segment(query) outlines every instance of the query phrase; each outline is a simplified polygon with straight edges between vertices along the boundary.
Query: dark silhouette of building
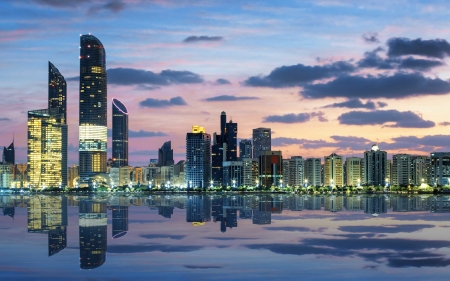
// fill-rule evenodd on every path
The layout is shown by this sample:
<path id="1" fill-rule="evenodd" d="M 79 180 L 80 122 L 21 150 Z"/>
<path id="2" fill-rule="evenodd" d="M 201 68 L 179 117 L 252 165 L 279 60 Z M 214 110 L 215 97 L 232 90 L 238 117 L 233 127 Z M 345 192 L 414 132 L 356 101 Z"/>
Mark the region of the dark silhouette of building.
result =
<path id="1" fill-rule="evenodd" d="M 66 103 L 67 95 L 67 87 L 66 82 L 64 77 L 56 67 L 49 61 L 48 64 L 48 108 L 53 110 L 53 108 L 57 109 L 59 114 L 62 114 L 63 119 L 62 123 L 66 124 L 67 120 L 67 107 Z"/>
<path id="2" fill-rule="evenodd" d="M 107 84 L 106 61 L 106 52 L 101 42 L 94 36 L 89 34 L 80 36 L 80 82 L 79 89 L 80 93 L 79 118 L 79 152 L 80 182 L 85 184 L 90 182 L 91 177 L 99 173 L 106 173 L 107 167 Z"/>
<path id="3" fill-rule="evenodd" d="M 378 146 L 374 144 L 371 150 L 364 152 L 364 163 L 363 165 L 365 178 L 363 184 L 367 185 L 382 186 L 386 184 L 387 172 L 387 151 L 381 151 Z"/>
<path id="4" fill-rule="evenodd" d="M 158 214 L 164 217 L 164 218 L 168 218 L 170 219 L 173 214 L 174 207 L 166 206 L 158 206 Z"/>
<path id="5" fill-rule="evenodd" d="M 261 151 L 259 159 L 259 181 L 262 186 L 267 188 L 273 186 L 277 186 L 282 178 L 282 155 L 281 151 Z"/>
<path id="6" fill-rule="evenodd" d="M 113 113 L 112 122 L 112 155 L 113 159 L 112 166 L 117 167 L 128 166 L 128 111 L 124 104 L 113 97 L 112 102 L 112 115 Z"/>
<path id="7" fill-rule="evenodd" d="M 158 151 L 158 166 L 162 167 L 163 166 L 169 166 L 174 165 L 173 153 L 173 149 L 171 147 L 171 141 L 168 141 L 163 144 L 163 145 Z"/>
<path id="8" fill-rule="evenodd" d="M 14 143 L 14 139 L 11 144 L 7 147 L 4 147 L 3 152 L 2 160 L 3 164 L 10 164 L 15 165 L 15 154 Z"/>
<path id="9" fill-rule="evenodd" d="M 116 239 L 126 235 L 128 232 L 128 206 L 113 206 L 111 207 L 112 211 L 112 238 Z"/>
<path id="10" fill-rule="evenodd" d="M 251 140 L 248 140 L 244 139 L 239 142 L 239 156 L 240 160 L 244 159 L 245 158 L 253 158 L 253 154 L 252 149 L 253 149 Z"/>
<path id="11" fill-rule="evenodd" d="M 79 206 L 79 237 L 80 259 L 80 269 L 92 269 L 102 266 L 106 260 L 107 242 L 107 204 L 103 202 L 87 201 L 80 201 Z"/>
<path id="12" fill-rule="evenodd" d="M 194 223 L 201 223 L 211 221 L 211 203 L 210 199 L 206 196 L 199 196 L 188 196 L 185 203 L 186 209 L 186 221 Z"/>
<path id="13" fill-rule="evenodd" d="M 6 216 L 11 216 L 9 217 L 14 218 L 15 212 L 15 207 L 3 207 L 3 215 Z"/>
<path id="14" fill-rule="evenodd" d="M 237 132 L 238 130 L 237 123 L 233 123 L 231 119 L 226 125 L 225 139 L 226 147 L 226 154 L 225 161 L 237 161 Z"/>
<path id="15" fill-rule="evenodd" d="M 255 158 L 259 159 L 259 157 L 262 153 L 264 151 L 270 151 L 271 149 L 271 129 L 269 128 L 255 128 L 257 129 L 253 129 L 253 158 Z"/>

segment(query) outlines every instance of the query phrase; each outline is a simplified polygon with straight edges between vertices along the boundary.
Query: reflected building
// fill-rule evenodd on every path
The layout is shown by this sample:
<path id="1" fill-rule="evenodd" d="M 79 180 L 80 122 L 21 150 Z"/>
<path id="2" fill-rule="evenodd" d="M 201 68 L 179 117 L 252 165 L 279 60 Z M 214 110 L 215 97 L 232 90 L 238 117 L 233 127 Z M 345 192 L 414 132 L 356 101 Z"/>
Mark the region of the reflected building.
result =
<path id="1" fill-rule="evenodd" d="M 364 213 L 368 213 L 374 215 L 378 215 L 383 213 L 387 213 L 387 201 L 385 196 L 369 196 L 364 198 L 365 202 L 364 209 Z"/>
<path id="2" fill-rule="evenodd" d="M 271 224 L 271 214 L 270 210 L 269 212 L 257 210 L 253 210 L 253 214 L 252 223 L 258 225 L 267 225 Z"/>
<path id="3" fill-rule="evenodd" d="M 186 211 L 186 222 L 197 223 L 202 223 L 206 222 L 211 221 L 211 202 L 209 197 L 200 195 L 198 196 L 187 196 L 185 201 Z"/>
<path id="4" fill-rule="evenodd" d="M 398 196 L 396 197 L 391 197 L 391 205 L 394 213 L 395 212 L 411 212 L 412 210 L 412 197 L 404 196 Z"/>
<path id="5" fill-rule="evenodd" d="M 328 196 L 324 197 L 324 207 L 325 211 L 335 212 L 342 211 L 343 209 L 344 197 L 342 196 L 335 196 L 331 195 L 333 196 Z"/>
<path id="6" fill-rule="evenodd" d="M 128 232 L 128 226 L 129 228 L 128 221 L 128 206 L 113 206 L 111 207 L 112 213 L 112 238 L 115 239 L 125 236 Z"/>
<path id="7" fill-rule="evenodd" d="M 166 218 L 170 219 L 173 214 L 174 207 L 166 206 L 158 206 L 158 214 Z"/>
<path id="8" fill-rule="evenodd" d="M 79 90 L 80 94 L 79 99 L 79 160 L 80 182 L 84 185 L 90 184 L 93 176 L 98 174 L 107 172 L 107 83 L 106 60 L 106 53 L 102 43 L 94 36 L 90 34 L 80 36 L 80 73 Z"/>
<path id="9" fill-rule="evenodd" d="M 112 101 L 112 159 L 112 167 L 117 167 L 128 166 L 128 139 L 129 135 L 128 124 L 128 111 L 125 105 L 117 99 L 113 98 Z"/>
<path id="10" fill-rule="evenodd" d="M 15 212 L 15 207 L 3 207 L 2 210 L 3 208 L 2 213 L 3 211 L 3 216 L 8 216 L 12 218 L 14 218 Z"/>
<path id="11" fill-rule="evenodd" d="M 430 205 L 432 214 L 433 213 L 450 213 L 450 197 L 446 196 L 435 196 L 431 198 L 431 200 Z"/>
<path id="12" fill-rule="evenodd" d="M 80 269 L 94 269 L 104 264 L 106 260 L 107 242 L 107 204 L 103 202 L 88 201 L 82 200 L 79 204 L 79 237 L 80 259 Z"/>
<path id="13" fill-rule="evenodd" d="M 316 196 L 306 196 L 304 201 L 305 209 L 308 210 L 321 210 L 322 204 L 322 197 Z"/>
<path id="14" fill-rule="evenodd" d="M 54 255 L 64 249 L 67 244 L 67 227 L 68 223 L 67 204 L 67 197 L 53 196 L 47 196 L 37 195 L 30 197 L 27 209 L 28 221 L 28 233 L 39 233 L 48 234 L 48 255 L 50 256 Z"/>
<path id="15" fill-rule="evenodd" d="M 359 196 L 354 196 L 350 197 L 345 197 L 345 201 L 344 199 L 345 205 L 345 209 L 349 211 L 358 211 L 362 210 L 362 206 L 361 197 Z"/>

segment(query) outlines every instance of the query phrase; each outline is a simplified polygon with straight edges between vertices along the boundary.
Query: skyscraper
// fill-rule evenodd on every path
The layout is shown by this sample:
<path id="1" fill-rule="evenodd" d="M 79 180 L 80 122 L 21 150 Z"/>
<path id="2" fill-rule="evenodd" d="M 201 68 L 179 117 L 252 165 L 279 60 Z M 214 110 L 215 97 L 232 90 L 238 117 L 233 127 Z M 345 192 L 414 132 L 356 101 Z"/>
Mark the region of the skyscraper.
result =
<path id="1" fill-rule="evenodd" d="M 387 177 L 387 152 L 380 150 L 378 146 L 374 144 L 371 150 L 364 152 L 364 160 L 365 180 L 365 184 L 370 185 L 378 186 L 379 185 L 385 185 Z"/>
<path id="2" fill-rule="evenodd" d="M 347 186 L 353 186 L 355 187 L 362 184 L 361 167 L 361 158 L 357 157 L 347 157 L 346 160 L 346 178 L 347 178 L 346 182 Z"/>
<path id="3" fill-rule="evenodd" d="M 237 123 L 233 123 L 231 119 L 226 125 L 225 139 L 226 147 L 226 158 L 225 156 L 226 161 L 237 161 L 237 132 L 238 130 Z"/>
<path id="4" fill-rule="evenodd" d="M 304 168 L 304 159 L 300 156 L 292 156 L 288 161 L 289 163 L 288 168 L 288 180 L 287 182 L 284 178 L 284 182 L 288 185 L 295 187 L 303 186 L 304 184 L 305 177 Z"/>
<path id="5" fill-rule="evenodd" d="M 282 163 L 282 155 L 281 151 L 262 151 L 259 160 L 259 181 L 261 186 L 268 188 L 272 186 L 276 186 L 281 183 L 282 177 L 282 170 L 283 172 Z"/>
<path id="6" fill-rule="evenodd" d="M 253 157 L 255 158 L 259 158 L 263 151 L 271 151 L 271 129 L 269 128 L 255 128 L 257 129 L 253 129 Z"/>
<path id="7" fill-rule="evenodd" d="M 210 186 L 211 174 L 211 139 L 210 135 L 206 133 L 204 127 L 194 126 L 192 128 L 192 132 L 186 134 L 186 156 L 185 179 L 188 189 L 196 188 L 205 188 Z"/>
<path id="8" fill-rule="evenodd" d="M 392 180 L 391 178 L 392 185 L 397 186 L 406 186 L 412 183 L 413 166 L 412 165 L 411 155 L 407 154 L 395 154 L 394 156 L 393 154 L 392 169 L 392 176 L 391 174 Z"/>
<path id="9" fill-rule="evenodd" d="M 325 156 L 324 159 L 324 185 L 326 186 L 337 187 L 341 187 L 344 185 L 343 176 L 343 157 L 334 153 L 329 156 Z"/>
<path id="10" fill-rule="evenodd" d="M 10 164 L 15 165 L 15 154 L 14 143 L 14 139 L 11 144 L 7 147 L 4 147 L 3 152 L 2 160 L 3 164 Z"/>
<path id="11" fill-rule="evenodd" d="M 168 141 L 163 144 L 163 145 L 158 151 L 158 166 L 162 167 L 163 166 L 169 166 L 174 165 L 173 153 L 173 149 L 171 147 L 171 141 Z"/>
<path id="12" fill-rule="evenodd" d="M 79 89 L 80 93 L 79 118 L 79 152 L 80 182 L 84 184 L 89 183 L 91 177 L 99 173 L 105 173 L 107 164 L 107 84 L 106 61 L 106 52 L 101 42 L 94 36 L 89 34 L 80 36 L 80 82 Z"/>
<path id="13" fill-rule="evenodd" d="M 252 149 L 253 149 L 251 140 L 244 139 L 239 142 L 239 157 L 241 161 L 244 158 L 253 158 L 253 156 Z"/>
<path id="14" fill-rule="evenodd" d="M 28 173 L 29 181 L 32 187 L 55 187 L 67 185 L 67 125 L 57 121 L 63 116 L 53 112 L 58 109 L 43 109 L 28 112 L 28 147 L 27 151 L 28 161 Z"/>
<path id="15" fill-rule="evenodd" d="M 113 97 L 112 102 L 112 112 L 113 116 L 112 121 L 112 152 L 113 162 L 112 166 L 117 167 L 128 166 L 128 111 L 124 104 Z"/>
<path id="16" fill-rule="evenodd" d="M 321 174 L 321 159 L 319 158 L 309 158 L 305 160 L 305 179 L 307 180 L 306 184 L 309 186 L 313 186 L 313 187 L 322 185 Z"/>
<path id="17" fill-rule="evenodd" d="M 65 79 L 57 68 L 49 61 L 48 68 L 48 109 L 57 108 L 60 115 L 62 114 L 64 121 L 65 125 L 67 121 L 67 107 L 66 103 L 67 95 L 67 87 Z"/>

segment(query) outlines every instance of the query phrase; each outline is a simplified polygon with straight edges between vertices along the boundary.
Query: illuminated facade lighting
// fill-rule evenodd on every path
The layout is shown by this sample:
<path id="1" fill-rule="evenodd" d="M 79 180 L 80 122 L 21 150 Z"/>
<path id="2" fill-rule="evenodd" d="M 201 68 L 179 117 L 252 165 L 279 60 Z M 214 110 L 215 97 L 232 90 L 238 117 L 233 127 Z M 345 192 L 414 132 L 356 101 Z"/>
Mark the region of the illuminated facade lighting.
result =
<path id="1" fill-rule="evenodd" d="M 79 88 L 80 92 L 79 121 L 79 157 L 80 183 L 89 183 L 90 178 L 99 173 L 106 173 L 107 157 L 107 85 L 106 62 L 106 55 L 105 50 L 101 42 L 94 36 L 89 34 L 80 36 L 80 83 Z"/>

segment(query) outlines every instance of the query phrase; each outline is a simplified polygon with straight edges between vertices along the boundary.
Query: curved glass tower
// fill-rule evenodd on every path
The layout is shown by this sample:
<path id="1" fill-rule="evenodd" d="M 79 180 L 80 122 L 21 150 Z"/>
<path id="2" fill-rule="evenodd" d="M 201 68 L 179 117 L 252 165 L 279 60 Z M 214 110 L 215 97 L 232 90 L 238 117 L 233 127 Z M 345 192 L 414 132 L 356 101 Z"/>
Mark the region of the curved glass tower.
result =
<path id="1" fill-rule="evenodd" d="M 128 166 L 128 112 L 126 107 L 117 99 L 113 98 L 112 101 L 112 111 L 113 115 L 112 122 L 112 147 L 113 167 L 117 167 Z"/>
<path id="2" fill-rule="evenodd" d="M 66 114 L 67 107 L 66 105 L 67 87 L 65 79 L 57 68 L 49 61 L 48 70 L 49 77 L 48 78 L 48 109 L 57 108 L 58 110 L 58 114 L 63 114 L 64 120 L 61 120 L 63 124 L 66 124 L 67 117 Z"/>
<path id="3" fill-rule="evenodd" d="M 105 50 L 101 42 L 94 36 L 89 34 L 80 36 L 80 84 L 79 129 L 79 157 L 80 183 L 84 184 L 89 183 L 89 179 L 93 176 L 99 173 L 106 173 L 107 157 L 107 84 L 106 61 L 106 55 Z"/>

